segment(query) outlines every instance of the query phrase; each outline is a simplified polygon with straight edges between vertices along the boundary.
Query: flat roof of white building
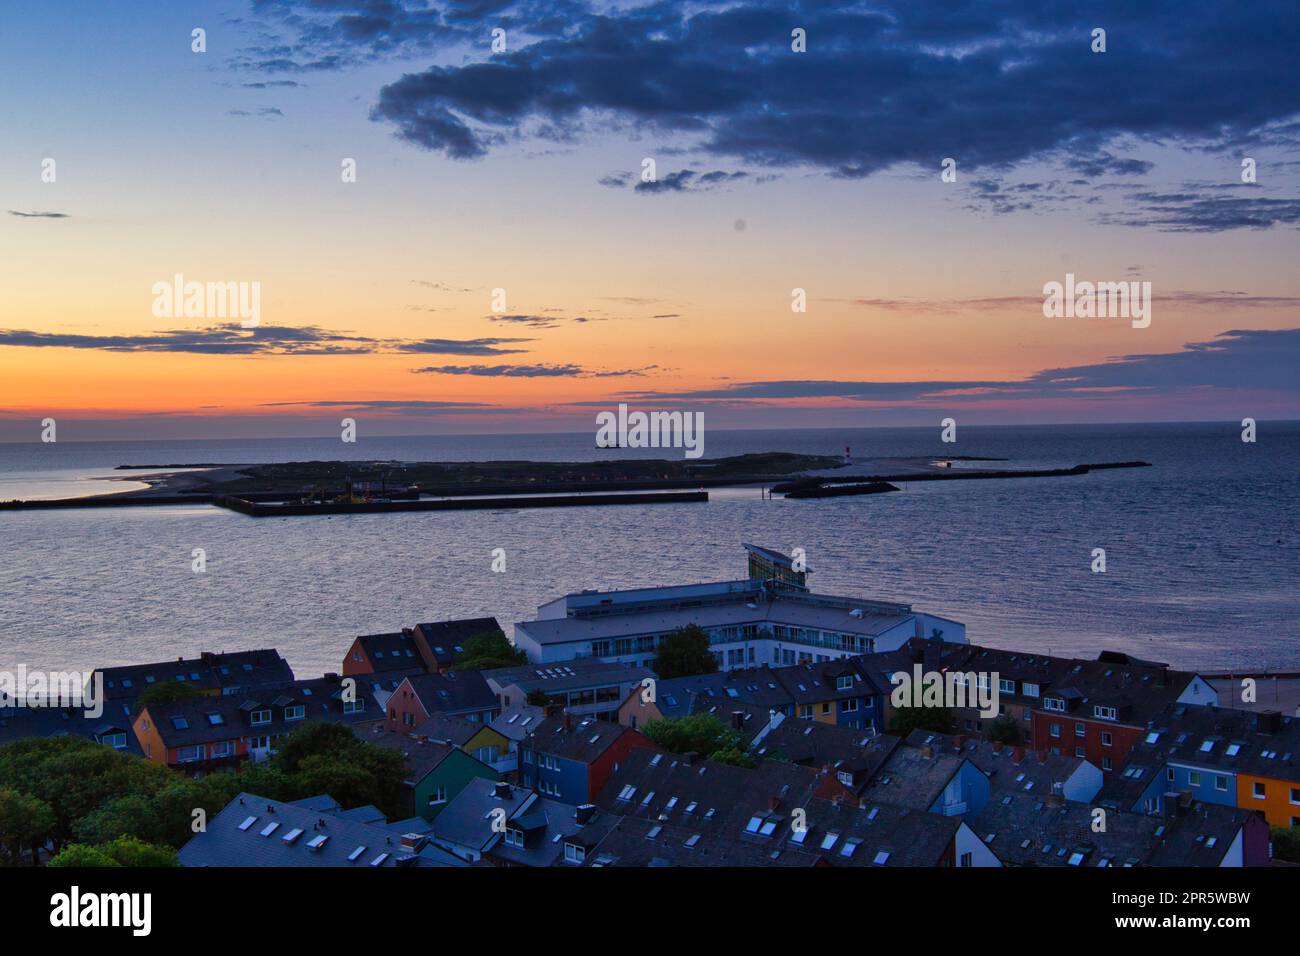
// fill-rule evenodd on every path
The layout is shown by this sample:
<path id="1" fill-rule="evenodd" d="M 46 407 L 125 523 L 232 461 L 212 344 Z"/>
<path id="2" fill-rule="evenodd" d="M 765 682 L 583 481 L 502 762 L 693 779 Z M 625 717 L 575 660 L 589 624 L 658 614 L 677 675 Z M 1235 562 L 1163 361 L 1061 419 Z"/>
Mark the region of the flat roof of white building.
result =
<path id="1" fill-rule="evenodd" d="M 643 636 L 665 632 L 694 623 L 705 629 L 752 624 L 785 625 L 872 637 L 883 634 L 916 617 L 906 605 L 883 605 L 876 602 L 855 602 L 851 599 L 822 597 L 824 601 L 844 602 L 842 607 L 815 603 L 817 595 L 780 595 L 774 599 L 747 601 L 739 594 L 734 601 L 696 606 L 616 610 L 593 616 L 556 617 L 516 623 L 515 627 L 541 645 Z M 623 595 L 636 594 L 649 601 L 658 590 L 680 592 L 679 588 L 665 589 L 641 589 L 636 592 L 612 592 Z M 584 598 L 596 595 L 579 595 Z"/>

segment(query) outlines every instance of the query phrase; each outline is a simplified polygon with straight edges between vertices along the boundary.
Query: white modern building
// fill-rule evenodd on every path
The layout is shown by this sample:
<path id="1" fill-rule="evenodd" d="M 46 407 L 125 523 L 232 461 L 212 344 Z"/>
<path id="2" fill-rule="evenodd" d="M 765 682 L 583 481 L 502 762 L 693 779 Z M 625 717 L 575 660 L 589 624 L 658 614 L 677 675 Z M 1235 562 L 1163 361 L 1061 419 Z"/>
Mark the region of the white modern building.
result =
<path id="1" fill-rule="evenodd" d="M 651 666 L 663 635 L 693 623 L 708 634 L 721 670 L 767 664 L 778 666 L 830 660 L 865 653 L 894 650 L 915 636 L 965 644 L 965 626 L 959 622 L 914 610 L 910 605 L 810 593 L 804 585 L 806 569 L 794 570 L 790 557 L 748 544 L 751 576 L 745 580 L 615 591 L 586 591 L 570 594 L 540 606 L 537 619 L 514 624 L 514 643 L 539 664 L 590 658 Z"/>

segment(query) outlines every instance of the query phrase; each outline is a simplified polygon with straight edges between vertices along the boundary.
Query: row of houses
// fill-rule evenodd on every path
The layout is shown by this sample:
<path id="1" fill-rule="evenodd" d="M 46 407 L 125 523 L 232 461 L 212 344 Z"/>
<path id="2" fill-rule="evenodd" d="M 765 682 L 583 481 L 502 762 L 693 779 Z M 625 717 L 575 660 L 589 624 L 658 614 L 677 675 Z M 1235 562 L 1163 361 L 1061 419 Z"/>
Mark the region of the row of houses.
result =
<path id="1" fill-rule="evenodd" d="M 633 729 L 591 718 L 578 721 L 559 713 L 543 720 L 521 745 L 528 757 L 513 774 L 496 774 L 454 746 L 417 736 L 385 736 L 385 746 L 402 746 L 412 777 L 407 781 L 416 813 L 391 825 L 370 808 L 358 808 L 345 830 L 326 796 L 315 799 L 327 809 L 304 814 L 243 793 L 181 851 L 185 866 L 267 865 L 286 866 L 693 866 L 990 867 L 1020 865 L 1079 867 L 1265 865 L 1269 860 L 1268 828 L 1258 813 L 1187 798 L 1171 802 L 1159 815 L 1098 807 L 1101 773 L 1085 760 L 921 731 L 900 739 L 774 714 L 748 745 L 757 759 L 752 769 L 661 749 Z M 843 771 L 845 733 L 858 733 L 870 766 L 859 774 Z"/>

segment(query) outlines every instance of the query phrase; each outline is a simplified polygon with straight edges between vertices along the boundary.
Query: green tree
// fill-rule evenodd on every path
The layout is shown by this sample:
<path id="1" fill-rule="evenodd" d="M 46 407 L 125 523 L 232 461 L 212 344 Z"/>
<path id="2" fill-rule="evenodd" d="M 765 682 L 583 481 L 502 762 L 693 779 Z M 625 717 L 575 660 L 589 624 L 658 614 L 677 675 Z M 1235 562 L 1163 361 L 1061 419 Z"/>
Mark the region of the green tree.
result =
<path id="1" fill-rule="evenodd" d="M 528 663 L 527 654 L 510 643 L 503 632 L 497 630 L 474 635 L 464 641 L 462 651 L 457 657 L 452 666 L 454 670 L 480 670 L 516 666 Z"/>
<path id="2" fill-rule="evenodd" d="M 924 730 L 941 733 L 951 733 L 955 724 L 951 710 L 941 707 L 912 707 L 895 707 L 890 725 L 890 733 L 904 737 L 916 730 Z"/>
<path id="3" fill-rule="evenodd" d="M 38 864 L 39 849 L 49 840 L 55 824 L 54 814 L 48 805 L 40 799 L 9 788 L 0 789 L 0 852 L 8 864 L 18 863 L 25 851 L 30 852 L 32 865 Z"/>
<path id="4" fill-rule="evenodd" d="M 1273 827 L 1271 831 L 1271 840 L 1273 848 L 1273 858 L 1280 861 L 1295 863 L 1300 863 L 1300 829 L 1291 828 Z"/>
<path id="5" fill-rule="evenodd" d="M 49 861 L 49 866 L 56 867 L 174 867 L 179 865 L 176 852 L 173 848 L 149 844 L 131 837 L 120 837 L 110 842 L 98 845 L 74 843 L 68 845 Z"/>
<path id="6" fill-rule="evenodd" d="M 138 713 L 146 707 L 155 704 L 192 699 L 204 696 L 201 691 L 188 682 L 178 681 L 165 681 L 150 685 L 143 690 L 136 700 L 134 707 L 134 712 Z"/>
<path id="7" fill-rule="evenodd" d="M 251 774 L 245 773 L 244 790 L 279 799 L 297 799 L 326 792 L 345 807 L 372 804 L 392 817 L 400 812 L 402 787 L 406 774 L 405 761 L 399 751 L 366 743 L 358 738 L 344 724 L 309 722 L 298 728 L 278 746 L 275 754 Z M 253 782 L 267 785 L 266 791 L 254 788 Z"/>
<path id="8" fill-rule="evenodd" d="M 1013 746 L 1021 745 L 1024 739 L 1022 729 L 1017 721 L 1009 715 L 1004 714 L 999 716 L 990 724 L 987 735 L 990 740 Z"/>
<path id="9" fill-rule="evenodd" d="M 552 700 L 546 692 L 538 688 L 535 688 L 529 691 L 526 697 L 526 701 L 529 705 L 541 707 L 547 707 Z"/>
<path id="10" fill-rule="evenodd" d="M 52 858 L 47 865 L 53 867 L 87 868 L 92 867 L 117 867 L 121 865 L 108 854 L 97 847 L 78 843 L 70 843 Z"/>
<path id="11" fill-rule="evenodd" d="M 74 839 L 77 822 L 121 797 L 138 796 L 150 798 L 176 779 L 176 773 L 163 766 L 80 737 L 57 737 L 20 739 L 0 748 L 0 780 L 8 787 L 44 802 L 54 815 L 49 837 L 56 851 Z"/>
<path id="12" fill-rule="evenodd" d="M 746 768 L 754 768 L 757 764 L 756 760 L 748 753 L 738 748 L 732 747 L 726 747 L 717 750 L 711 755 L 710 759 L 716 762 Z"/>
<path id="13" fill-rule="evenodd" d="M 666 750 L 680 754 L 693 752 L 712 759 L 720 751 L 732 751 L 743 753 L 744 741 L 740 733 L 730 728 L 719 719 L 711 714 L 703 713 L 679 718 L 666 718 L 649 721 L 641 732 L 653 742 Z"/>
<path id="14" fill-rule="evenodd" d="M 698 625 L 690 624 L 666 634 L 660 644 L 653 668 L 660 679 L 668 679 L 717 672 L 717 660 L 711 652 L 708 635 Z"/>

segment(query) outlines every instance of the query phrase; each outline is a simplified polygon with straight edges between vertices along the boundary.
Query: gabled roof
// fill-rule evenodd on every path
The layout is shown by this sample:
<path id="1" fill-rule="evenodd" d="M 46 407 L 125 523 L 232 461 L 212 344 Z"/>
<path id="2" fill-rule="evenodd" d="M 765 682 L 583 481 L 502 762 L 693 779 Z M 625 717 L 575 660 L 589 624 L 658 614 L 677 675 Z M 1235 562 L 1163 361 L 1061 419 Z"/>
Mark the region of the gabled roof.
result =
<path id="1" fill-rule="evenodd" d="M 243 792 L 207 822 L 205 831 L 197 834 L 179 851 L 180 864 L 191 867 L 324 867 L 461 866 L 465 863 L 420 837 L 405 838 L 375 821 L 373 808 L 357 808 L 362 812 L 330 810 L 326 798 L 294 803 L 276 801 Z"/>
<path id="2" fill-rule="evenodd" d="M 356 642 L 360 644 L 374 671 L 381 672 L 399 670 L 426 669 L 415 642 L 411 636 L 403 632 L 387 633 L 357 636 Z"/>
<path id="3" fill-rule="evenodd" d="M 497 709 L 496 697 L 479 671 L 468 670 L 412 675 L 405 679 L 428 713 L 442 712 L 452 714 L 493 710 Z"/>
<path id="4" fill-rule="evenodd" d="M 771 671 L 796 704 L 805 704 L 868 697 L 883 692 L 878 685 L 879 679 L 850 658 L 776 668 Z M 846 689 L 840 689 L 839 683 L 848 683 Z"/>
<path id="5" fill-rule="evenodd" d="M 928 746 L 914 747 L 905 743 L 893 749 L 862 795 L 864 800 L 878 800 L 922 811 L 928 810 L 940 796 L 949 782 L 959 771 L 965 761 L 965 757 L 952 753 L 945 753 Z"/>
<path id="6" fill-rule="evenodd" d="M 288 733 L 309 720 L 355 725 L 384 720 L 384 710 L 375 703 L 373 685 L 363 675 L 355 679 L 356 701 L 360 709 L 345 713 L 342 680 L 336 676 L 300 681 L 284 686 L 256 688 L 246 695 L 207 696 L 151 704 L 145 710 L 166 747 L 185 747 L 231 740 L 248 735 L 264 736 Z M 285 708 L 303 707 L 303 718 L 286 719 Z M 270 721 L 253 724 L 253 715 L 270 711 Z"/>
<path id="7" fill-rule="evenodd" d="M 108 735 L 126 733 L 126 751 L 138 755 L 143 754 L 131 729 L 133 718 L 131 706 L 134 701 L 106 700 L 103 704 L 103 713 L 96 717 L 88 716 L 82 707 L 43 708 L 11 705 L 0 707 L 0 745 L 24 738 L 37 738 L 61 736 L 78 736 L 104 744 Z"/>
<path id="8" fill-rule="evenodd" d="M 1240 830 L 1252 817 L 1249 811 L 1184 801 L 1164 817 L 1108 809 L 1103 832 L 1094 828 L 1093 807 L 1087 804 L 1041 799 L 1035 796 L 1002 792 L 994 797 L 970 826 L 1003 863 L 1011 865 L 1059 866 L 1218 866 Z"/>
<path id="9" fill-rule="evenodd" d="M 401 752 L 406 762 L 407 770 L 406 780 L 412 785 L 416 785 L 439 766 L 457 748 L 446 743 L 429 741 L 417 737 L 389 733 L 385 733 L 366 738 L 366 742 Z"/>
<path id="10" fill-rule="evenodd" d="M 610 721 L 589 718 L 580 720 L 565 714 L 558 714 L 545 719 L 525 738 L 521 745 L 530 747 L 541 753 L 586 764 L 596 761 L 618 740 L 629 733 L 638 736 L 632 729 Z"/>
<path id="11" fill-rule="evenodd" d="M 758 667 L 660 680 L 655 685 L 655 704 L 664 717 L 681 717 L 692 713 L 692 703 L 700 695 L 725 703 L 732 702 L 750 704 L 758 707 L 782 709 L 793 705 L 793 698 L 776 675 L 778 669 Z"/>
<path id="12" fill-rule="evenodd" d="M 293 681 L 295 676 L 286 660 L 274 649 L 255 649 L 235 652 L 202 652 L 198 658 L 101 668 L 95 672 L 103 676 L 105 699 L 112 700 L 135 698 L 151 685 L 168 681 L 182 682 L 207 692 Z"/>
<path id="13" fill-rule="evenodd" d="M 490 727 L 510 740 L 517 742 L 523 739 L 545 719 L 545 708 L 524 703 L 511 706 L 490 723 Z"/>
<path id="14" fill-rule="evenodd" d="M 493 826 L 496 809 L 502 811 L 506 822 L 526 812 L 538 798 L 536 792 L 504 783 L 475 777 L 442 809 L 433 824 L 432 836 L 439 842 L 476 853 L 483 853 L 502 836 Z"/>
<path id="15" fill-rule="evenodd" d="M 472 637 L 487 633 L 497 632 L 504 633 L 500 625 L 495 617 L 478 617 L 416 624 L 413 629 L 422 637 L 438 665 L 449 666 L 463 651 L 464 642 Z"/>
<path id="16" fill-rule="evenodd" d="M 806 809 L 806 833 L 791 833 L 785 842 L 785 846 L 796 846 L 819 855 L 830 865 L 860 867 L 934 867 L 942 863 L 953 840 L 962 823 L 960 818 L 944 816 L 916 809 L 866 801 L 862 807 L 847 801 L 837 802 L 814 798 Z"/>
<path id="17" fill-rule="evenodd" d="M 621 817 L 595 847 L 586 851 L 584 865 L 591 867 L 747 867 L 770 866 L 806 867 L 818 865 L 820 859 L 816 855 L 786 846 L 776 848 L 745 842 L 738 837 L 718 830 L 705 830 L 660 823 L 652 820 Z"/>
<path id="18" fill-rule="evenodd" d="M 948 735 L 917 729 L 905 741 L 912 748 L 932 747 L 941 752 L 960 756 L 970 761 L 988 777 L 991 789 L 1031 793 L 1038 796 L 1053 793 L 1054 785 L 1066 783 L 1087 761 L 1074 755 L 1053 754 L 1048 750 L 1036 750 L 960 735 Z"/>
<path id="19" fill-rule="evenodd" d="M 1132 757 L 1161 765 L 1172 762 L 1215 770 L 1300 782 L 1300 719 L 1274 712 L 1263 712 L 1174 704 L 1162 711 L 1150 724 L 1145 735 L 1131 751 Z"/>
<path id="20" fill-rule="evenodd" d="M 849 787 L 859 793 L 885 764 L 901 740 L 896 736 L 814 721 L 784 718 L 753 744 L 752 753 L 766 759 L 781 759 L 816 768 L 824 768 L 838 775 L 842 772 L 852 774 L 853 784 Z"/>
<path id="21" fill-rule="evenodd" d="M 624 758 L 594 802 L 607 812 L 699 830 L 720 830 L 740 834 L 755 811 L 772 815 L 774 836 L 777 829 L 788 826 L 793 809 L 805 806 L 827 781 L 826 776 L 808 768 L 778 761 L 764 761 L 752 770 L 703 759 L 693 760 L 634 747 Z"/>

